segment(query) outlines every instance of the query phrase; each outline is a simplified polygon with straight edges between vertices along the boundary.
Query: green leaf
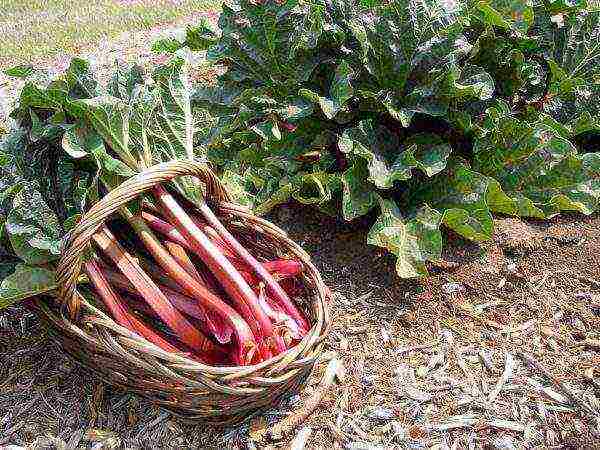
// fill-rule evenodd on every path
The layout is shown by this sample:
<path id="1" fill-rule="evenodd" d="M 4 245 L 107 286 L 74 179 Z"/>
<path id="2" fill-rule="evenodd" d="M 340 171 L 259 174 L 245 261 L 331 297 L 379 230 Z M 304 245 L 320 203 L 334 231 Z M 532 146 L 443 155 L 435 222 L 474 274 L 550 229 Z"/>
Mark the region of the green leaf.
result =
<path id="1" fill-rule="evenodd" d="M 20 259 L 28 264 L 35 265 L 44 264 L 57 259 L 60 254 L 60 244 L 61 240 L 60 227 L 57 217 L 48 206 L 35 186 L 27 184 L 14 196 L 12 208 L 7 216 L 5 226 L 13 250 Z"/>
<path id="2" fill-rule="evenodd" d="M 368 171 L 366 161 L 357 159 L 352 166 L 343 173 L 341 178 L 343 187 L 342 194 L 342 211 L 344 219 L 349 221 L 366 214 L 377 204 L 377 197 L 375 192 L 367 181 Z"/>
<path id="3" fill-rule="evenodd" d="M 104 144 L 101 136 L 98 134 L 80 125 L 69 128 L 64 134 L 62 140 L 62 147 L 70 156 L 76 159 L 83 158 L 89 154 L 93 154 L 99 151 L 100 148 L 104 149 Z"/>
<path id="4" fill-rule="evenodd" d="M 63 106 L 68 96 L 68 85 L 62 81 L 53 81 L 47 88 L 41 87 L 31 82 L 26 83 L 21 92 L 19 99 L 19 109 L 26 110 L 29 108 L 37 108 L 58 111 L 62 111 Z"/>
<path id="5" fill-rule="evenodd" d="M 21 78 L 25 79 L 34 73 L 34 69 L 32 65 L 19 65 L 10 68 L 3 71 L 6 75 L 13 77 Z"/>
<path id="6" fill-rule="evenodd" d="M 119 157 L 127 164 L 135 167 L 136 161 L 131 152 L 130 148 L 129 125 L 130 108 L 126 102 L 115 97 L 105 95 L 89 99 L 83 99 L 74 101 L 71 105 L 76 116 L 85 119 Z"/>
<path id="7" fill-rule="evenodd" d="M 442 246 L 442 237 L 439 228 L 442 218 L 441 214 L 425 205 L 418 210 L 412 219 L 408 220 L 404 219 L 395 201 L 379 198 L 381 212 L 379 217 L 370 230 L 366 240 L 368 244 L 385 248 L 397 257 L 396 270 L 400 277 L 407 278 L 422 276 L 428 274 L 425 264 L 427 260 L 436 260 L 440 258 Z"/>
<path id="8" fill-rule="evenodd" d="M 254 199 L 247 189 L 247 183 L 243 175 L 233 170 L 224 170 L 219 178 L 231 196 L 234 202 L 251 208 L 254 206 Z"/>
<path id="9" fill-rule="evenodd" d="M 101 135 L 81 124 L 72 127 L 67 130 L 63 136 L 62 143 L 63 149 L 72 157 L 76 159 L 90 155 L 95 159 L 98 169 L 108 175 L 113 176 L 129 177 L 135 174 L 133 170 L 119 159 L 114 158 L 108 154 Z"/>
<path id="10" fill-rule="evenodd" d="M 345 130 L 339 142 L 339 147 L 341 151 L 349 155 L 355 155 L 364 159 L 367 163 L 370 181 L 380 188 L 391 188 L 395 180 L 407 180 L 412 176 L 410 163 L 407 157 L 408 153 L 413 153 L 409 150 L 403 151 L 396 136 L 382 126 L 376 126 L 372 120 L 360 121 L 357 127 Z"/>
<path id="11" fill-rule="evenodd" d="M 235 5 L 224 5 L 219 20 L 222 36 L 218 43 L 208 51 L 209 60 L 229 65 L 231 71 L 224 77 L 230 79 L 233 75 L 238 82 L 253 79 L 265 80 L 267 85 L 285 84 L 292 87 L 291 79 L 297 82 L 307 80 L 319 63 L 319 59 L 313 58 L 310 52 L 304 51 L 317 45 L 319 38 L 323 32 L 324 2 L 287 2 L 280 4 L 276 2 L 267 2 L 256 4 L 243 0 Z M 250 82 L 248 87 L 257 85 Z"/>
<path id="12" fill-rule="evenodd" d="M 162 38 L 158 39 L 152 43 L 151 50 L 156 53 L 174 53 L 185 46 L 185 40 L 181 41 L 175 37 L 169 37 L 167 38 Z"/>
<path id="13" fill-rule="evenodd" d="M 115 71 L 110 80 L 107 86 L 107 93 L 112 96 L 127 101 L 131 100 L 134 95 L 134 90 L 144 83 L 144 78 L 145 74 L 143 68 L 137 65 L 125 66 L 118 62 L 117 61 Z"/>
<path id="14" fill-rule="evenodd" d="M 446 161 L 451 152 L 450 146 L 434 135 L 424 134 L 414 136 L 404 144 L 400 144 L 396 135 L 383 126 L 376 126 L 372 120 L 360 121 L 358 127 L 346 129 L 338 143 L 340 150 L 346 154 L 359 156 L 368 162 L 369 180 L 379 188 L 386 189 L 392 188 L 394 181 L 409 180 L 412 176 L 412 168 L 418 168 L 431 177 L 445 168 Z"/>
<path id="15" fill-rule="evenodd" d="M 548 63 L 550 70 L 550 80 L 548 94 L 551 100 L 545 103 L 544 111 L 563 124 L 572 122 L 574 118 L 586 113 L 593 117 L 600 117 L 600 103 L 597 99 L 600 95 L 600 42 L 598 38 L 600 34 L 600 10 L 593 10 L 584 13 L 578 12 L 563 16 L 564 23 L 560 28 L 552 21 L 548 13 L 541 14 L 539 27 L 543 30 L 542 44 L 548 55 Z"/>
<path id="16" fill-rule="evenodd" d="M 211 46 L 217 43 L 220 33 L 212 24 L 209 20 L 203 17 L 198 25 L 186 28 L 186 38 L 185 43 L 187 47 L 194 51 L 206 50 Z"/>
<path id="17" fill-rule="evenodd" d="M 353 89 L 351 83 L 352 71 L 347 62 L 343 61 L 337 68 L 332 82 L 329 94 L 330 98 L 321 96 L 307 89 L 300 89 L 299 94 L 308 100 L 313 102 L 319 105 L 324 115 L 329 119 L 333 119 L 342 108 L 343 108 L 347 101 L 351 99 L 353 95 Z"/>
<path id="18" fill-rule="evenodd" d="M 522 33 L 526 33 L 533 22 L 534 18 L 534 12 L 531 0 L 483 0 L 476 3 L 475 9 L 477 17 L 485 23 L 497 27 Z"/>
<path id="19" fill-rule="evenodd" d="M 168 153 L 163 160 L 185 158 L 194 159 L 194 145 L 193 141 L 195 124 L 191 107 L 191 90 L 187 74 L 187 67 L 184 60 L 176 59 L 166 66 L 160 67 L 155 71 L 153 77 L 158 87 L 157 129 L 152 136 Z"/>
<path id="20" fill-rule="evenodd" d="M 520 120 L 509 112 L 502 113 L 497 109 L 491 111 L 491 117 L 486 124 L 487 134 L 475 142 L 475 169 L 497 180 L 508 197 L 512 198 L 513 206 L 504 205 L 502 212 L 512 214 L 542 218 L 553 216 L 562 210 L 577 211 L 586 214 L 590 214 L 598 209 L 600 197 L 600 156 L 595 153 L 579 155 L 575 146 L 561 135 L 560 130 L 546 122 L 529 123 Z"/>
<path id="21" fill-rule="evenodd" d="M 0 284 L 0 310 L 18 302 L 18 301 L 49 292 L 56 289 L 55 272 L 41 267 L 35 267 L 19 264 L 16 268 L 14 272 L 3 279 Z"/>
<path id="22" fill-rule="evenodd" d="M 408 164 L 423 171 L 429 178 L 443 171 L 446 167 L 448 159 L 452 151 L 451 146 L 436 135 L 427 133 L 420 133 L 414 135 L 404 143 L 412 145 L 407 152 L 406 159 Z"/>
<path id="23" fill-rule="evenodd" d="M 406 196 L 410 205 L 427 204 L 443 213 L 442 223 L 469 240 L 482 241 L 490 239 L 493 231 L 493 219 L 487 203 L 489 184 L 488 178 L 470 169 L 460 162 L 453 162 L 446 171 L 426 182 L 418 184 L 411 189 Z"/>
<path id="24" fill-rule="evenodd" d="M 91 98 L 100 94 L 97 82 L 90 68 L 90 64 L 88 61 L 78 58 L 73 58 L 65 74 L 65 78 L 69 89 L 69 96 L 72 98 Z"/>
<path id="25" fill-rule="evenodd" d="M 514 41 L 503 39 L 501 35 L 497 35 L 493 29 L 489 29 L 478 38 L 472 52 L 472 63 L 483 68 L 492 76 L 496 88 L 501 96 L 510 97 L 516 94 L 524 85 L 526 78 L 525 66 L 526 62 L 524 53 L 518 48 Z"/>

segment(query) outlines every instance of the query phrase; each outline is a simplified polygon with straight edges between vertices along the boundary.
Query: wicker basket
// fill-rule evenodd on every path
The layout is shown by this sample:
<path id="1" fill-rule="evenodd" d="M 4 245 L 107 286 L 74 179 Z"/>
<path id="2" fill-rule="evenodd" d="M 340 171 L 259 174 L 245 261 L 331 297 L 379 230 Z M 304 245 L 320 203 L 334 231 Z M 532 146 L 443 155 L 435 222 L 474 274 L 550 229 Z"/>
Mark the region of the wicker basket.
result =
<path id="1" fill-rule="evenodd" d="M 232 204 L 223 186 L 206 165 L 188 161 L 173 161 L 154 166 L 129 179 L 93 206 L 66 238 L 57 274 L 61 304 L 50 298 L 39 299 L 39 310 L 42 319 L 49 327 L 51 334 L 76 361 L 104 381 L 141 395 L 184 418 L 222 424 L 235 423 L 274 405 L 281 398 L 300 389 L 319 359 L 329 326 L 327 289 L 308 255 L 279 228 L 268 222 L 253 215 L 245 208 Z M 223 222 L 239 237 L 254 244 L 254 248 L 272 257 L 294 257 L 304 263 L 303 287 L 305 291 L 306 305 L 301 305 L 311 320 L 312 328 L 299 344 L 288 351 L 258 365 L 243 367 L 213 367 L 164 351 L 116 323 L 106 314 L 85 300 L 77 291 L 77 282 L 82 266 L 82 259 L 93 235 L 109 217 L 130 201 L 159 183 L 187 175 L 195 176 L 204 184 L 207 201 Z"/>

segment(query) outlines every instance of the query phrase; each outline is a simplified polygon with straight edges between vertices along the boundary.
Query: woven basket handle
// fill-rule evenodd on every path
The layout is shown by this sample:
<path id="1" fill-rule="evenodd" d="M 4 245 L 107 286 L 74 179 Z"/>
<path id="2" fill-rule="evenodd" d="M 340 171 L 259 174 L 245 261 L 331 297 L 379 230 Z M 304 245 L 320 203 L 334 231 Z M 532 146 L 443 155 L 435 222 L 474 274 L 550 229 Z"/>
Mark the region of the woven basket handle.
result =
<path id="1" fill-rule="evenodd" d="M 188 175 L 196 177 L 204 184 L 206 198 L 215 203 L 229 202 L 229 196 L 221 182 L 206 164 L 187 160 L 176 160 L 158 164 L 147 169 L 128 179 L 90 208 L 64 240 L 61 256 L 57 269 L 57 282 L 59 298 L 67 305 L 71 318 L 75 318 L 80 307 L 80 297 L 76 289 L 82 266 L 84 253 L 89 247 L 89 243 L 93 236 L 104 224 L 105 220 L 129 202 L 155 186 L 178 177 Z"/>

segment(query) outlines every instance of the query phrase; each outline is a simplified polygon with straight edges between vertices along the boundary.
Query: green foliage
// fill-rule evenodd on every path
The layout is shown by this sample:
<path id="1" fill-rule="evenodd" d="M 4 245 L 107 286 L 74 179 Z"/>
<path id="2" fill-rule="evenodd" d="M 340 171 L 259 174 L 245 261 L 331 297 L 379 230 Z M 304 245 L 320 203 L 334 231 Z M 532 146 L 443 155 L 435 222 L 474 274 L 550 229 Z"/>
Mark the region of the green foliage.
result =
<path id="1" fill-rule="evenodd" d="M 210 159 L 237 200 L 262 214 L 288 201 L 297 201 L 351 220 L 369 214 L 378 214 L 366 240 L 396 255 L 398 273 L 401 277 L 425 276 L 427 262 L 440 258 L 443 226 L 475 242 L 491 238 L 494 213 L 546 219 L 565 210 L 591 215 L 600 205 L 600 11 L 582 1 L 444 0 L 261 0 L 242 0 L 224 5 L 217 31 L 207 21 L 154 43 L 155 51 L 176 53 L 170 62 L 146 74 L 138 67 L 117 66 L 107 85 L 98 84 L 85 61 L 76 58 L 65 73 L 52 80 L 35 68 L 20 65 L 7 73 L 27 80 L 13 114 L 18 126 L 0 144 L 0 256 L 8 256 L 0 271 L 23 281 L 23 294 L 45 284 L 33 269 L 51 267 L 60 250 L 60 240 L 89 204 L 100 196 L 99 181 L 110 188 L 149 164 L 180 158 Z M 214 85 L 190 85 L 180 50 L 202 50 L 210 61 L 225 68 Z M 190 180 L 180 180 L 176 186 L 189 198 L 200 194 Z M 4 292 L 14 292 L 10 280 Z"/>
<path id="2" fill-rule="evenodd" d="M 426 261 L 439 258 L 442 243 L 441 224 L 474 241 L 488 240 L 493 232 L 492 212 L 545 219 L 562 211 L 595 212 L 599 206 L 599 158 L 595 152 L 600 150 L 600 13 L 585 2 L 488 0 L 394 0 L 383 2 L 344 0 L 313 0 L 255 1 L 242 0 L 224 5 L 219 23 L 220 37 L 208 51 L 209 59 L 228 68 L 213 88 L 198 86 L 191 98 L 197 111 L 202 110 L 207 124 L 197 135 L 210 160 L 221 169 L 224 180 L 243 201 L 261 213 L 292 199 L 328 210 L 337 209 L 347 221 L 380 210 L 367 242 L 387 249 L 398 257 L 397 272 L 403 278 L 426 274 Z"/>
<path id="3" fill-rule="evenodd" d="M 167 64 L 157 67 L 149 76 L 136 66 L 125 68 L 119 65 L 107 85 L 99 85 L 86 61 L 74 58 L 65 73 L 52 80 L 42 77 L 30 77 L 35 72 L 19 68 L 8 71 L 13 75 L 27 77 L 16 107 L 11 114 L 17 124 L 0 142 L 0 281 L 0 308 L 23 298 L 45 292 L 53 288 L 54 267 L 60 255 L 63 238 L 90 205 L 97 201 L 103 190 L 110 189 L 149 165 L 171 160 L 194 158 L 194 136 L 197 120 L 192 113 L 191 94 L 184 60 L 176 57 Z M 177 180 L 182 193 L 192 198 L 201 194 L 192 180 Z"/>

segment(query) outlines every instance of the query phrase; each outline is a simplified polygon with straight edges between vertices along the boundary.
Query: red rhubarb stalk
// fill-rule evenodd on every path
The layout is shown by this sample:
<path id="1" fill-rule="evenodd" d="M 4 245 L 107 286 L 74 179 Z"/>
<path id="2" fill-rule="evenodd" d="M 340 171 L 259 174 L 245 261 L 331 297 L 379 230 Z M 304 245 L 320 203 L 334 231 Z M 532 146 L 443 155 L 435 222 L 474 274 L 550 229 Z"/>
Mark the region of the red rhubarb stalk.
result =
<path id="1" fill-rule="evenodd" d="M 174 242 L 166 241 L 164 244 L 168 251 L 184 270 L 196 280 L 204 285 L 206 285 L 202 277 L 189 257 L 184 248 L 180 245 Z"/>
<path id="2" fill-rule="evenodd" d="M 148 250 L 162 269 L 170 276 L 172 280 L 183 288 L 186 294 L 200 302 L 204 307 L 214 312 L 235 329 L 239 344 L 239 352 L 238 359 L 243 363 L 250 364 L 250 358 L 256 350 L 256 343 L 251 330 L 253 323 L 246 323 L 242 317 L 232 308 L 215 295 L 183 269 L 154 235 L 141 216 L 125 215 Z M 249 309 L 245 313 L 250 314 Z M 242 314 L 246 311 L 241 310 Z"/>
<path id="3" fill-rule="evenodd" d="M 94 241 L 103 252 L 119 269 L 129 280 L 144 299 L 161 318 L 176 334 L 183 343 L 200 352 L 208 352 L 214 350 L 214 344 L 198 330 L 194 328 L 176 308 L 172 305 L 153 281 L 141 268 L 135 259 L 126 251 L 120 245 L 109 230 L 105 227 L 93 236 Z"/>
<path id="4" fill-rule="evenodd" d="M 193 250 L 190 245 L 174 226 L 158 217 L 144 211 L 142 213 L 142 217 L 150 228 L 166 237 L 171 241 L 178 244 L 183 247 L 189 250 Z"/>
<path id="5" fill-rule="evenodd" d="M 94 286 L 96 291 L 118 324 L 140 335 L 150 342 L 156 345 L 167 352 L 178 353 L 190 358 L 194 358 L 191 354 L 183 351 L 164 339 L 130 311 L 119 296 L 113 290 L 96 261 L 92 260 L 85 264 L 85 270 L 88 278 Z"/>
<path id="6" fill-rule="evenodd" d="M 297 340 L 301 339 L 303 335 L 300 331 L 296 322 L 283 311 L 272 308 L 271 303 L 268 299 L 265 288 L 263 283 L 260 283 L 258 290 L 258 295 L 259 303 L 268 316 L 273 320 L 276 329 L 280 331 L 278 334 L 278 338 L 283 340 L 284 344 L 289 348 L 293 338 Z"/>
<path id="7" fill-rule="evenodd" d="M 290 299 L 286 293 L 267 270 L 259 263 L 249 251 L 245 249 L 225 227 L 214 214 L 205 202 L 198 207 L 207 223 L 214 228 L 225 242 L 252 270 L 266 286 L 268 292 L 273 299 L 281 303 L 287 314 L 291 316 L 305 332 L 310 328 L 308 323 Z"/>
<path id="8" fill-rule="evenodd" d="M 159 287 L 169 301 L 179 310 L 189 316 L 197 319 L 205 324 L 206 330 L 213 334 L 219 343 L 227 343 L 231 341 L 231 337 L 234 331 L 232 327 L 221 318 L 210 311 L 208 311 L 195 300 L 164 285 L 159 285 Z M 109 270 L 104 270 L 105 275 L 112 285 L 133 295 L 139 295 L 131 283 L 124 277 L 120 274 Z"/>
<path id="9" fill-rule="evenodd" d="M 166 237 L 171 241 L 188 250 L 192 250 L 189 243 L 174 226 L 160 218 L 147 212 L 142 212 L 142 217 L 146 222 L 150 228 Z M 207 225 L 197 218 L 191 217 L 195 224 L 203 231 L 231 262 L 238 270 L 243 270 L 247 271 L 248 267 L 241 261 L 241 258 L 236 255 L 232 251 L 213 228 Z M 260 263 L 265 269 L 273 275 L 276 280 L 299 275 L 302 270 L 302 264 L 295 260 L 280 259 Z"/>
<path id="10" fill-rule="evenodd" d="M 264 342 L 267 349 L 271 346 L 269 342 L 265 342 L 275 337 L 272 324 L 258 303 L 258 300 L 254 292 L 231 263 L 196 225 L 190 217 L 170 194 L 161 186 L 154 187 L 157 200 L 163 207 L 168 218 L 193 248 L 194 251 L 208 267 L 235 304 L 242 311 L 249 309 L 256 322 L 259 326 L 254 330 L 256 339 Z M 243 313 L 247 320 L 251 320 L 249 316 Z M 285 350 L 277 345 L 279 352 Z"/>

